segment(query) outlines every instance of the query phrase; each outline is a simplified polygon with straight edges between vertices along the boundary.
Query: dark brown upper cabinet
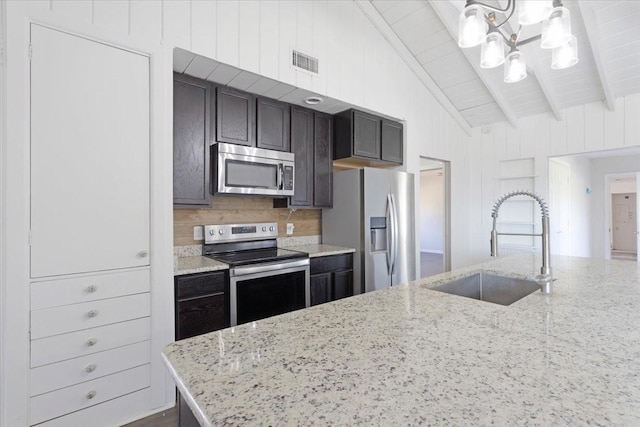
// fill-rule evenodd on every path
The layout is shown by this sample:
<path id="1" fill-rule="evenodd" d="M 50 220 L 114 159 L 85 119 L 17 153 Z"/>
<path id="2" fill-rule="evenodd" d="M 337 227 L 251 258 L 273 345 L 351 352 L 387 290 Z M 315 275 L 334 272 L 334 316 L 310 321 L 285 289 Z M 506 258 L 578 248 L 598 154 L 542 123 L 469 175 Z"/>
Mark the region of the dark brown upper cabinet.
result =
<path id="1" fill-rule="evenodd" d="M 355 166 L 390 166 L 403 163 L 403 124 L 356 110 L 347 110 L 334 116 L 335 136 L 335 160 L 344 160 Z"/>
<path id="2" fill-rule="evenodd" d="M 290 205 L 295 206 L 311 206 L 313 203 L 313 177 L 314 149 L 313 143 L 314 129 L 314 115 L 313 111 L 299 107 L 291 107 L 291 152 L 295 154 L 295 180 L 294 195 L 290 199 Z"/>
<path id="3" fill-rule="evenodd" d="M 208 82 L 178 74 L 174 74 L 174 88 L 173 105 L 174 109 L 173 132 L 173 196 L 174 204 L 191 205 L 209 205 L 210 201 L 209 190 L 209 153 L 211 125 L 212 87 Z"/>
<path id="4" fill-rule="evenodd" d="M 290 151 L 290 105 L 282 102 L 266 98 L 257 98 L 257 147 L 262 148 L 288 152 Z"/>
<path id="5" fill-rule="evenodd" d="M 305 207 L 332 207 L 332 149 L 333 121 L 332 116 L 296 106 L 291 106 L 291 152 L 295 154 L 295 188 L 294 195 L 288 199 L 288 206 Z M 274 200 L 274 207 L 287 207 L 287 200 Z"/>
<path id="6" fill-rule="evenodd" d="M 226 87 L 217 87 L 216 132 L 216 141 L 251 146 L 256 146 L 256 97 L 248 93 L 236 90 Z"/>
<path id="7" fill-rule="evenodd" d="M 319 113 L 315 113 L 314 122 L 314 148 L 313 187 L 314 191 L 313 196 L 313 205 L 316 207 L 332 207 L 333 170 L 333 121 L 330 115 Z"/>

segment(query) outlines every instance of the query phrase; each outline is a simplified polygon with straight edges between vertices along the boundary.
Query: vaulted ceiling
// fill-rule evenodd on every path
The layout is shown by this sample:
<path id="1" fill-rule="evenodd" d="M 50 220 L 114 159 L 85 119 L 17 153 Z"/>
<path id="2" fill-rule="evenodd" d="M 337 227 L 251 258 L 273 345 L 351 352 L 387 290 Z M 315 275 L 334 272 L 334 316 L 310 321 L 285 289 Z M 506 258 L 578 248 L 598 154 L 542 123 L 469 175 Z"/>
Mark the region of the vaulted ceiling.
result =
<path id="1" fill-rule="evenodd" d="M 551 51 L 540 48 L 537 41 L 521 47 L 527 59 L 528 77 L 517 83 L 503 83 L 503 66 L 492 69 L 480 69 L 480 47 L 460 49 L 456 40 L 458 14 L 465 4 L 463 0 L 371 0 L 368 15 L 378 14 L 377 26 L 384 35 L 404 45 L 405 61 L 417 63 L 433 82 L 440 95 L 446 97 L 461 116 L 473 127 L 505 120 L 516 125 L 519 118 L 548 111 L 560 120 L 564 108 L 601 101 L 613 110 L 615 98 L 640 92 L 640 0 L 566 0 L 562 2 L 571 12 L 572 32 L 578 39 L 579 64 L 563 70 L 550 69 Z M 538 34 L 540 30 L 540 24 L 523 28 L 521 39 Z M 487 0 L 488 4 L 505 6 L 506 0 Z"/>

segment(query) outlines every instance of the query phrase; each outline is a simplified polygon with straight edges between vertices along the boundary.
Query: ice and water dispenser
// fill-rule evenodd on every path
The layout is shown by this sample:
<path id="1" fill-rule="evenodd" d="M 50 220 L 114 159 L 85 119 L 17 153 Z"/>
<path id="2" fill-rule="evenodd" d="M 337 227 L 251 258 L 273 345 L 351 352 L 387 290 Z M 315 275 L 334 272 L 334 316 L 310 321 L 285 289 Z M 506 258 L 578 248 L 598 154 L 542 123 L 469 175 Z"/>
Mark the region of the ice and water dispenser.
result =
<path id="1" fill-rule="evenodd" d="M 370 226 L 369 224 L 370 232 L 370 252 L 387 252 L 387 217 L 370 217 Z"/>

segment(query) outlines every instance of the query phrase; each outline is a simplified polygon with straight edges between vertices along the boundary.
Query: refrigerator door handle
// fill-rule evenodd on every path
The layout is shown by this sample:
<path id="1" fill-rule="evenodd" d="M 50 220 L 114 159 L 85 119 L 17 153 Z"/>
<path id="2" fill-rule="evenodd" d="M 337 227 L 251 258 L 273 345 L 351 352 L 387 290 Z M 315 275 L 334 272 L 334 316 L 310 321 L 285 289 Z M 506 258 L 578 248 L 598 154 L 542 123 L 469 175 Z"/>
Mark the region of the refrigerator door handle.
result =
<path id="1" fill-rule="evenodd" d="M 397 259 L 398 247 L 398 220 L 397 209 L 394 195 L 390 194 L 389 196 L 391 204 L 391 216 L 392 214 L 391 223 L 391 228 L 392 236 L 391 245 L 392 249 L 391 264 L 391 268 L 390 273 L 393 274 L 395 273 L 395 268 Z"/>
<path id="2" fill-rule="evenodd" d="M 393 243 L 393 230 L 392 195 L 388 193 L 387 200 L 385 216 L 387 220 L 387 247 L 386 251 L 387 269 L 388 274 L 391 275 L 392 273 L 392 259 Z"/>

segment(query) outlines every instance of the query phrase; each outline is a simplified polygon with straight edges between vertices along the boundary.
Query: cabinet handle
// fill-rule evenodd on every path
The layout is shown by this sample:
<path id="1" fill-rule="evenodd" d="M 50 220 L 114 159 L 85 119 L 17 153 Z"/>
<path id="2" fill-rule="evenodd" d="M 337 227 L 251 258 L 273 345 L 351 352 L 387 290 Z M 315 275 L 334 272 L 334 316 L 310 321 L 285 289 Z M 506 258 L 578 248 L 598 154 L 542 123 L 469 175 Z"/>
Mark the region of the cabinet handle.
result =
<path id="1" fill-rule="evenodd" d="M 139 258 L 140 257 L 143 258 L 147 257 L 149 253 L 148 252 L 147 250 L 143 250 L 138 253 Z"/>
<path id="2" fill-rule="evenodd" d="M 87 373 L 91 373 L 95 371 L 97 367 L 97 365 L 95 364 L 89 364 L 85 369 L 85 370 Z"/>
<path id="3" fill-rule="evenodd" d="M 89 285 L 86 290 L 87 290 L 88 293 L 92 293 L 96 292 L 97 288 L 97 286 L 93 285 Z"/>
<path id="4" fill-rule="evenodd" d="M 93 399 L 96 395 L 96 391 L 92 390 L 93 391 L 89 391 L 86 395 L 86 398 L 89 399 Z"/>
<path id="5" fill-rule="evenodd" d="M 86 344 L 91 347 L 92 346 L 96 345 L 97 343 L 97 339 L 93 338 L 92 338 L 88 340 L 87 340 Z"/>
<path id="6" fill-rule="evenodd" d="M 98 310 L 94 310 L 96 309 L 92 310 L 91 310 L 87 313 L 88 317 L 92 318 L 97 316 L 98 314 Z"/>

